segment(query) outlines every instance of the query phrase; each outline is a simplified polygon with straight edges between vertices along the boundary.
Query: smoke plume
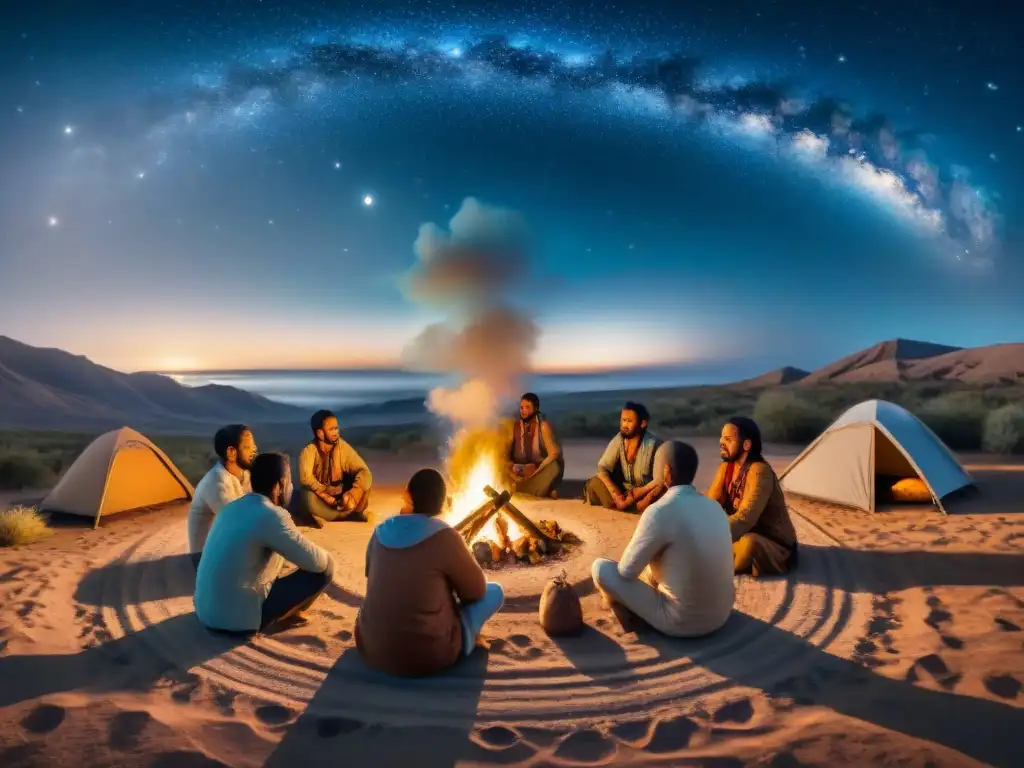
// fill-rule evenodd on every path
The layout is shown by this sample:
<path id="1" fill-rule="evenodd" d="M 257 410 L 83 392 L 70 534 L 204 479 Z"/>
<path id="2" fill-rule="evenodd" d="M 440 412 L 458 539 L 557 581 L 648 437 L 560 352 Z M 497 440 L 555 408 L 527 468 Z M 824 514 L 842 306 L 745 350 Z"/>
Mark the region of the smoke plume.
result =
<path id="1" fill-rule="evenodd" d="M 449 223 L 448 232 L 429 222 L 422 226 L 414 246 L 417 261 L 405 280 L 406 295 L 415 302 L 444 309 L 445 319 L 426 327 L 404 351 L 405 364 L 420 370 L 454 375 L 460 383 L 454 388 L 439 387 L 429 393 L 427 404 L 430 411 L 460 427 L 477 428 L 494 425 L 505 401 L 519 394 L 520 378 L 528 372 L 540 330 L 530 316 L 513 302 L 516 288 L 521 286 L 530 269 L 528 240 L 524 221 L 515 211 L 487 205 L 469 196 Z"/>

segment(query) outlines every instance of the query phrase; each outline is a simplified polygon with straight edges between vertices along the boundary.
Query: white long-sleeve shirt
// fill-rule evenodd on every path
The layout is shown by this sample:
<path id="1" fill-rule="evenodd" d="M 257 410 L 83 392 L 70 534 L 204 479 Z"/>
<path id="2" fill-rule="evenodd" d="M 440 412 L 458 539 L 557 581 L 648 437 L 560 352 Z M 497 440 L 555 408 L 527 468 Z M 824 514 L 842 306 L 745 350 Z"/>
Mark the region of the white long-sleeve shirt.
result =
<path id="1" fill-rule="evenodd" d="M 206 627 L 231 631 L 256 631 L 261 625 L 263 604 L 286 559 L 304 571 L 323 573 L 332 562 L 328 552 L 304 536 L 295 525 L 288 511 L 275 505 L 265 496 L 252 492 L 224 506 L 214 520 L 197 571 L 194 601 L 197 617 Z"/>
<path id="2" fill-rule="evenodd" d="M 229 472 L 219 461 L 204 476 L 196 487 L 189 511 L 187 524 L 189 552 L 200 553 L 203 549 L 215 517 L 225 505 L 241 497 L 251 491 L 249 472 L 244 470 L 241 480 Z"/>
<path id="3" fill-rule="evenodd" d="M 636 580 L 648 566 L 660 592 L 666 596 L 681 625 L 693 634 L 705 625 L 711 632 L 722 625 L 732 610 L 735 598 L 731 533 L 727 516 L 718 502 L 701 495 L 691 486 L 674 486 L 644 512 L 618 566 L 619 575 L 624 579 Z"/>

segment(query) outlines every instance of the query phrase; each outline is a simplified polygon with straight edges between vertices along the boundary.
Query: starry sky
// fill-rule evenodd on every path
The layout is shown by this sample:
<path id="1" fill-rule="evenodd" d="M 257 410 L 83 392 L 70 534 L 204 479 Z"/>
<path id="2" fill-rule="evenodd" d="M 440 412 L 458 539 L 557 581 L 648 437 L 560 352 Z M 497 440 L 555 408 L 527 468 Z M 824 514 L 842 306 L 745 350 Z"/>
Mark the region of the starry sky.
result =
<path id="1" fill-rule="evenodd" d="M 61 347 L 121 370 L 387 366 L 439 311 L 410 300 L 400 287 L 423 223 L 445 230 L 467 197 L 517 212 L 530 230 L 530 253 L 517 299 L 542 330 L 532 362 L 540 370 L 718 361 L 745 375 L 786 363 L 810 367 L 897 335 L 966 346 L 1024 338 L 1024 63 L 1009 2 L 747 0 L 728 3 L 622 2 L 292 2 L 213 0 L 128 5 L 110 0 L 86 3 L 55 2 L 5 11 L 0 52 L 0 144 L 5 148 L 0 203 L 0 332 L 31 344 Z"/>

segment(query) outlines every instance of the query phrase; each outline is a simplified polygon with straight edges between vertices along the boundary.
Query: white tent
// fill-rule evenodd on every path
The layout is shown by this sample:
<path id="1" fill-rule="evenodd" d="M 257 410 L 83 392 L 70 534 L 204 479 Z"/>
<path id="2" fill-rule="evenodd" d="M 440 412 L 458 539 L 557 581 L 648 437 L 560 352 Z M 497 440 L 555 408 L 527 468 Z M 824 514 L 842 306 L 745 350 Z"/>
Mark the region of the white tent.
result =
<path id="1" fill-rule="evenodd" d="M 876 508 L 876 477 L 881 475 L 905 478 L 920 478 L 931 493 L 935 505 L 944 513 L 942 499 L 953 492 L 973 484 L 973 480 L 954 455 L 929 427 L 903 408 L 887 401 L 869 400 L 851 407 L 834 422 L 791 463 L 779 477 L 785 492 L 873 512 Z"/>

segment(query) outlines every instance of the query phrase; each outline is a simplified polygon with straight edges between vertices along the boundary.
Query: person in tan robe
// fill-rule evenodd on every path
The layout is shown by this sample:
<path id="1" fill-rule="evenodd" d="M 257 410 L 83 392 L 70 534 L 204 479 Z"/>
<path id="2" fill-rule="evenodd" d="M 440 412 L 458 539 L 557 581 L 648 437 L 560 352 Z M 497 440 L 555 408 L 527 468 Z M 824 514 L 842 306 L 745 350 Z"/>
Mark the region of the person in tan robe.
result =
<path id="1" fill-rule="evenodd" d="M 564 477 L 565 464 L 560 445 L 550 423 L 540 411 L 540 399 L 535 393 L 529 392 L 522 395 L 519 410 L 519 418 L 513 424 L 508 447 L 506 468 L 514 484 L 516 493 L 543 498 L 557 498 L 559 485 Z"/>
<path id="2" fill-rule="evenodd" d="M 762 457 L 762 441 L 759 428 L 753 420 L 745 417 L 735 417 L 723 427 L 720 440 L 720 454 L 723 461 L 706 495 L 720 504 L 728 515 L 733 543 L 734 569 L 736 573 L 751 573 L 754 577 L 784 574 L 797 565 L 798 545 L 795 531 L 776 473 Z"/>
<path id="3" fill-rule="evenodd" d="M 440 517 L 448 497 L 445 481 L 435 469 L 421 469 L 412 476 L 406 489 L 406 505 L 401 514 L 387 519 L 375 528 L 366 552 L 367 591 L 355 623 L 356 648 L 369 665 L 390 675 L 413 677 L 429 675 L 445 670 L 472 652 L 483 625 L 499 610 L 505 598 L 501 584 L 489 582 L 461 536 Z"/>
<path id="4" fill-rule="evenodd" d="M 314 439 L 301 450 L 298 461 L 300 493 L 299 504 L 318 526 L 320 521 L 365 520 L 372 486 L 372 474 L 366 463 L 355 449 L 341 438 L 338 420 L 331 411 L 321 410 L 313 414 L 310 424 Z"/>

